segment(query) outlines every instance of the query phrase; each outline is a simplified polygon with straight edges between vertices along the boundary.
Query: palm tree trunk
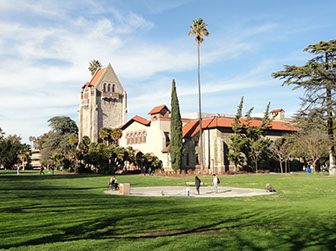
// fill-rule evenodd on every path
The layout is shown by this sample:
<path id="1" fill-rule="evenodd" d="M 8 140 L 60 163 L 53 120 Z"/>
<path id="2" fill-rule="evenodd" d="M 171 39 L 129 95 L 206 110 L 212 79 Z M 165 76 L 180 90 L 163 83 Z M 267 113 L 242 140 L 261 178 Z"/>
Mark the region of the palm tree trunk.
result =
<path id="1" fill-rule="evenodd" d="M 200 44 L 198 44 L 198 87 L 199 105 L 199 117 L 200 135 L 200 145 L 199 149 L 200 167 L 201 172 L 203 172 L 204 167 L 203 164 L 203 148 L 202 125 L 202 121 L 201 104 L 201 95 L 200 78 Z"/>

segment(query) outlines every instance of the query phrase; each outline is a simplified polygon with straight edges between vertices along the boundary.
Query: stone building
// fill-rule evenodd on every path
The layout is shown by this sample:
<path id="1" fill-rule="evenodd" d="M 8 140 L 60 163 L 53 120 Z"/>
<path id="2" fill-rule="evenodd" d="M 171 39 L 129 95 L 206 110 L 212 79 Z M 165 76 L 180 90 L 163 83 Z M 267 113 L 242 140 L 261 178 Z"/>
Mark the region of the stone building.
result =
<path id="1" fill-rule="evenodd" d="M 125 91 L 119 81 L 111 65 L 110 64 L 105 68 L 97 70 L 90 81 L 83 85 L 80 95 L 79 120 L 79 140 L 84 136 L 88 136 L 92 142 L 98 142 L 99 136 L 99 130 L 103 127 L 116 128 L 126 123 L 127 119 L 127 96 Z"/>

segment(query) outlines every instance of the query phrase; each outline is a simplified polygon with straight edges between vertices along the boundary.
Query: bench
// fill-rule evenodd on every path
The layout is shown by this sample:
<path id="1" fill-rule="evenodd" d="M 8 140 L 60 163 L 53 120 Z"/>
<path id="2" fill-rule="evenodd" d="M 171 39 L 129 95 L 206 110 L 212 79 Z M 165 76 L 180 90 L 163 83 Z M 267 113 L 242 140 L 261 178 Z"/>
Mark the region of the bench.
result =
<path id="1" fill-rule="evenodd" d="M 188 186 L 195 186 L 195 182 L 186 182 L 185 185 Z M 207 184 L 203 182 L 201 182 L 200 185 L 202 186 L 206 186 Z"/>

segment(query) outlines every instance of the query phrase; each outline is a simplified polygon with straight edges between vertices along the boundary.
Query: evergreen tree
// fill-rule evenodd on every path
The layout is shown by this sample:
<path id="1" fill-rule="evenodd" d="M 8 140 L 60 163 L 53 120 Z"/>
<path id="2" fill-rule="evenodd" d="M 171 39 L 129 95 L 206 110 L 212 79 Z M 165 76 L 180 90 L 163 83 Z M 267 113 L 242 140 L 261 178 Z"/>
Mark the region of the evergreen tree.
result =
<path id="1" fill-rule="evenodd" d="M 240 104 L 238 108 L 236 118 L 235 116 L 233 127 L 234 134 L 230 138 L 232 142 L 229 147 L 229 154 L 228 158 L 235 163 L 236 167 L 239 165 L 243 166 L 245 163 L 249 166 L 253 168 L 257 173 L 258 169 L 258 164 L 263 161 L 267 160 L 270 155 L 269 147 L 271 143 L 269 139 L 265 138 L 266 132 L 270 127 L 270 123 L 272 119 L 269 119 L 269 110 L 270 102 L 268 105 L 264 116 L 259 126 L 252 126 L 251 121 L 252 120 L 251 115 L 253 108 L 250 109 L 246 115 L 246 119 L 242 117 L 243 100 L 244 97 L 242 97 Z"/>
<path id="2" fill-rule="evenodd" d="M 335 102 L 336 80 L 336 74 L 335 70 L 336 62 L 336 40 L 332 40 L 327 42 L 322 41 L 316 44 L 310 45 L 303 50 L 316 55 L 315 57 L 310 60 L 303 66 L 285 65 L 285 70 L 273 73 L 273 77 L 276 78 L 284 79 L 283 85 L 295 85 L 294 89 L 302 87 L 305 91 L 305 95 L 302 99 L 302 110 L 308 112 L 319 107 L 321 113 L 323 115 L 326 126 L 326 130 L 328 135 L 329 157 L 329 174 L 335 176 L 336 176 L 336 166 L 333 125 Z"/>
<path id="3" fill-rule="evenodd" d="M 182 123 L 178 99 L 176 91 L 176 87 L 175 80 L 172 81 L 171 102 L 171 109 L 170 128 L 171 136 L 169 150 L 171 160 L 172 168 L 176 171 L 181 168 L 183 151 L 182 132 Z"/>

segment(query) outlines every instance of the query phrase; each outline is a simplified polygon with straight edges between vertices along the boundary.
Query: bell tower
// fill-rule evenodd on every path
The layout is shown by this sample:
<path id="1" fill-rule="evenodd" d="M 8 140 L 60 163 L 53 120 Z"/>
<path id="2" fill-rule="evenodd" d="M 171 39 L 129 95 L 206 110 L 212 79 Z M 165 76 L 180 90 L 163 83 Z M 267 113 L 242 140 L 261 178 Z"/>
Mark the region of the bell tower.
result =
<path id="1" fill-rule="evenodd" d="M 99 136 L 99 130 L 104 127 L 116 128 L 126 123 L 127 119 L 127 95 L 119 81 L 110 63 L 107 67 L 97 70 L 90 81 L 83 85 L 80 95 L 79 118 L 79 139 L 81 140 L 83 136 L 88 136 L 91 140 L 91 142 L 98 142 Z"/>

